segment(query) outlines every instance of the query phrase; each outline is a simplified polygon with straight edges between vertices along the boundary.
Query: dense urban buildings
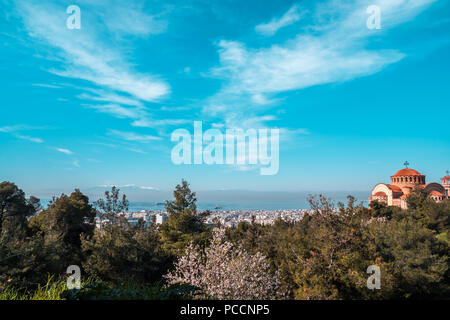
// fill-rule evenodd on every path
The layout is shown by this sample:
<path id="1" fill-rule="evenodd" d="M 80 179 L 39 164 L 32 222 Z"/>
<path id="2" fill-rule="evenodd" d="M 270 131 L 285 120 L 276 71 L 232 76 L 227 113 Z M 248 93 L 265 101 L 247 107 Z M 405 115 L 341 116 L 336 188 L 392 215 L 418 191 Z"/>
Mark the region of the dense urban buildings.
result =
<path id="1" fill-rule="evenodd" d="M 220 224 L 229 227 L 237 226 L 241 222 L 247 222 L 249 223 L 253 221 L 256 223 L 265 225 L 274 223 L 276 220 L 281 219 L 285 221 L 299 221 L 308 210 L 302 209 L 281 209 L 279 210 L 214 210 L 206 219 L 205 223 L 211 225 Z M 127 212 L 122 214 L 131 225 L 137 225 L 140 219 L 144 225 L 154 224 L 159 225 L 168 219 L 168 215 L 165 211 L 161 210 L 154 211 L 150 210 L 142 210 L 138 212 Z M 97 227 L 98 227 L 105 221 L 97 221 Z"/>

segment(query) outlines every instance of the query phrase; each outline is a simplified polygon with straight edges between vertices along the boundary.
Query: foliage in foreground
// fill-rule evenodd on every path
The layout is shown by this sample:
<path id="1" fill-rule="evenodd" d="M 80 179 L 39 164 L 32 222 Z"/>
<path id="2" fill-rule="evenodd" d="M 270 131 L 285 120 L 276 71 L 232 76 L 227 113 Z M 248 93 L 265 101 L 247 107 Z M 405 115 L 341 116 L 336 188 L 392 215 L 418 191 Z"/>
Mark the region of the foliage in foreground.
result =
<path id="1" fill-rule="evenodd" d="M 158 284 L 151 287 L 140 287 L 135 283 L 123 283 L 119 286 L 115 286 L 104 282 L 97 282 L 92 278 L 82 282 L 80 289 L 68 289 L 65 279 L 55 280 L 50 277 L 45 285 L 38 284 L 36 288 L 32 289 L 21 289 L 11 286 L 6 287 L 0 290 L 0 300 L 177 300 L 181 299 L 186 300 L 190 298 L 199 288 L 188 285 L 183 285 L 165 286 Z"/>
<path id="2" fill-rule="evenodd" d="M 0 183 L 0 299 L 177 299 L 181 298 L 260 299 L 280 298 L 279 292 L 284 292 L 282 298 L 295 299 L 447 299 L 450 295 L 449 241 L 450 227 L 450 199 L 437 204 L 422 190 L 415 190 L 408 200 L 408 211 L 374 202 L 369 209 L 357 204 L 352 196 L 346 205 L 340 204 L 336 206 L 324 197 L 310 199 L 311 211 L 298 222 L 278 220 L 272 225 L 259 225 L 255 223 L 241 223 L 235 228 L 226 228 L 212 236 L 211 227 L 203 222 L 208 212 L 197 212 L 195 195 L 185 180 L 174 190 L 174 201 L 167 201 L 166 208 L 170 215 L 169 219 L 158 227 L 141 223 L 132 227 L 119 213 L 127 208 L 128 202 L 115 188 L 93 207 L 89 199 L 78 190 L 54 199 L 48 208 L 37 213 L 39 201 L 35 198 L 26 198 L 22 190 L 10 182 Z M 66 267 L 73 264 L 81 266 L 82 279 L 87 279 L 80 290 L 66 290 L 64 278 Z M 372 264 L 381 268 L 381 290 L 369 290 L 366 285 L 367 269 Z M 95 216 L 107 220 L 98 228 L 94 228 Z M 47 274 L 55 275 L 50 281 Z"/>
<path id="3" fill-rule="evenodd" d="M 119 288 L 111 286 L 105 283 L 99 282 L 95 282 L 85 286 L 80 289 L 72 289 L 63 291 L 60 296 L 61 299 L 70 300 L 188 300 L 199 288 L 189 285 L 176 285 L 165 287 L 166 286 L 157 285 L 147 288 L 141 288 L 132 283 L 126 285 L 122 284 Z"/>
<path id="4" fill-rule="evenodd" d="M 23 288 L 21 289 L 13 286 L 9 286 L 5 287 L 0 290 L 0 300 L 63 300 L 62 294 L 67 290 L 66 280 L 59 279 L 61 280 L 56 280 L 49 276 L 46 283 L 42 285 L 38 283 L 36 287 L 27 289 Z M 91 280 L 81 282 L 83 285 L 87 285 Z"/>
<path id="5" fill-rule="evenodd" d="M 387 207 L 381 204 L 375 204 L 370 210 L 360 205 L 355 205 L 355 199 L 350 197 L 346 206 L 340 203 L 336 209 L 327 198 L 310 199 L 312 212 L 296 223 L 277 221 L 274 225 L 240 224 L 237 228 L 228 230 L 229 238 L 234 242 L 239 242 L 249 251 L 262 253 L 270 259 L 272 269 L 280 272 L 282 287 L 292 299 L 416 299 L 433 298 L 444 299 L 450 296 L 449 244 L 442 236 L 449 229 L 450 201 L 435 203 L 425 197 L 408 211 Z M 368 290 L 366 284 L 368 276 L 366 272 L 369 265 L 378 265 L 381 270 L 381 290 Z"/>
<path id="6" fill-rule="evenodd" d="M 184 254 L 175 264 L 175 269 L 170 273 L 165 276 L 169 284 L 173 285 L 178 284 L 190 284 L 202 288 L 205 295 L 217 299 L 240 300 L 260 300 L 275 299 L 280 297 L 279 288 L 279 281 L 278 274 L 273 274 L 270 270 L 270 266 L 265 256 L 260 253 L 250 254 L 244 249 L 237 245 L 234 245 L 225 239 L 225 229 L 221 228 L 214 231 L 213 238 L 209 246 L 205 248 L 200 247 L 193 244 L 189 245 Z M 201 295 L 196 298 L 206 298 Z"/>

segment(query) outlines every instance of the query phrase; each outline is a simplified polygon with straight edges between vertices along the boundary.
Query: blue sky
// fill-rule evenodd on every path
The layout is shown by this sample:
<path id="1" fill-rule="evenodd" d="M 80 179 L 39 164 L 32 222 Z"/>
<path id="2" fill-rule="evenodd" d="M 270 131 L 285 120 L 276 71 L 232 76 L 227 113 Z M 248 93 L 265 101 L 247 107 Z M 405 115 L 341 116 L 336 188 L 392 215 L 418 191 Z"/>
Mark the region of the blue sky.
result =
<path id="1" fill-rule="evenodd" d="M 131 186 L 140 192 L 170 191 L 184 177 L 195 190 L 309 191 L 340 190 L 370 190 L 377 182 L 385 182 L 408 160 L 412 167 L 427 175 L 428 181 L 437 181 L 450 167 L 450 133 L 448 129 L 450 88 L 450 2 L 445 0 L 295 1 L 202 1 L 27 1 L 0 0 L 0 73 L 1 112 L 0 123 L 0 180 L 14 181 L 28 193 L 44 196 L 78 187 L 84 190 L 110 185 Z M 271 176 L 262 176 L 256 166 L 198 165 L 174 165 L 171 160 L 171 132 L 183 127 L 193 132 L 193 121 L 203 121 L 204 128 L 280 128 L 280 160 L 278 174 Z M 68 29 L 66 8 L 74 3 L 81 9 L 81 29 Z M 367 29 L 368 5 L 378 5 L 381 10 L 381 29 Z"/>

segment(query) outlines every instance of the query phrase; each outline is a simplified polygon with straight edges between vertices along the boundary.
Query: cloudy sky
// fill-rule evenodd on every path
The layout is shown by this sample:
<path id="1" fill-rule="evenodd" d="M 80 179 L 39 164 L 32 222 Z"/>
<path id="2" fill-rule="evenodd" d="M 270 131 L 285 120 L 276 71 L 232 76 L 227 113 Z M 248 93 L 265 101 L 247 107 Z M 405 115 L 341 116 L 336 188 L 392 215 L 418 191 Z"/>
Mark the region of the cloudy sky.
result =
<path id="1" fill-rule="evenodd" d="M 408 160 L 412 167 L 427 175 L 429 181 L 439 179 L 450 166 L 450 133 L 448 129 L 450 88 L 450 2 L 445 0 L 395 0 L 265 1 L 258 0 L 100 1 L 24 1 L 0 0 L 0 89 L 1 97 L 0 136 L 0 180 L 14 181 L 28 193 L 43 194 L 80 188 L 86 190 L 110 185 L 131 186 L 136 190 L 149 193 L 170 190 L 183 178 L 187 179 L 195 190 L 311 191 L 334 190 L 370 190 L 377 182 L 385 182 Z M 175 144 L 170 138 L 173 131 L 182 128 L 193 132 L 193 121 L 203 121 L 203 129 L 215 128 L 224 132 L 226 128 L 280 128 L 279 169 L 277 175 L 261 175 L 257 165 L 175 165 L 171 160 L 171 151 Z M 69 29 L 67 9 L 71 4 L 80 7 L 81 29 Z M 380 8 L 381 28 L 369 29 L 367 8 L 374 5 Z"/>

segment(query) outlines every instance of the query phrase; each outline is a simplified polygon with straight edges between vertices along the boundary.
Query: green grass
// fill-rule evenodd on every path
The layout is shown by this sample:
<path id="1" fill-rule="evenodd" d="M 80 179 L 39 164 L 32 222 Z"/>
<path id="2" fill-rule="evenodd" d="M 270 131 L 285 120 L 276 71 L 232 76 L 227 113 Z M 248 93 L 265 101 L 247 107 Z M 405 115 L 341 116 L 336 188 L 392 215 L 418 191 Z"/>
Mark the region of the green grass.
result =
<path id="1" fill-rule="evenodd" d="M 159 300 L 189 299 L 191 293 L 198 289 L 188 285 L 166 287 L 159 283 L 149 287 L 143 287 L 135 283 L 127 282 L 117 285 L 108 284 L 104 282 L 98 282 L 93 278 L 89 278 L 81 282 L 81 289 L 68 290 L 65 279 L 55 279 L 50 275 L 45 285 L 39 284 L 31 289 L 20 289 L 10 286 L 0 289 L 0 300 L 63 300 L 67 299 L 72 300 Z"/>
<path id="2" fill-rule="evenodd" d="M 60 296 L 62 292 L 68 289 L 66 284 L 66 280 L 56 280 L 49 276 L 46 284 L 44 285 L 39 284 L 33 289 L 21 289 L 10 286 L 0 289 L 0 300 L 63 300 Z M 89 284 L 93 280 L 89 280 L 81 284 L 83 286 Z"/>

